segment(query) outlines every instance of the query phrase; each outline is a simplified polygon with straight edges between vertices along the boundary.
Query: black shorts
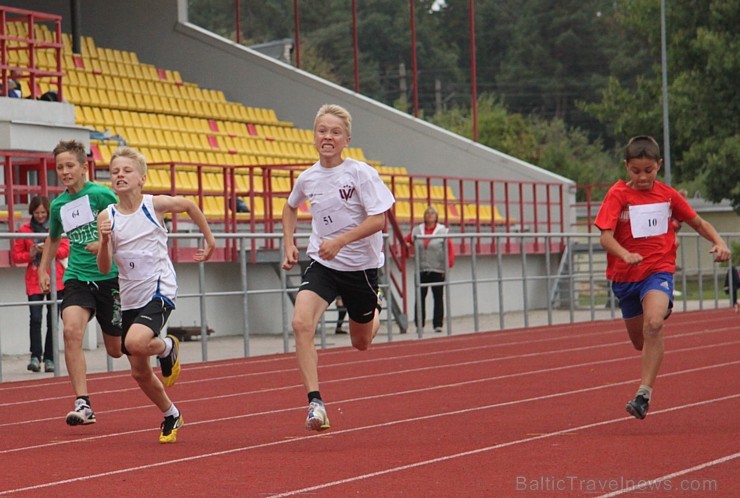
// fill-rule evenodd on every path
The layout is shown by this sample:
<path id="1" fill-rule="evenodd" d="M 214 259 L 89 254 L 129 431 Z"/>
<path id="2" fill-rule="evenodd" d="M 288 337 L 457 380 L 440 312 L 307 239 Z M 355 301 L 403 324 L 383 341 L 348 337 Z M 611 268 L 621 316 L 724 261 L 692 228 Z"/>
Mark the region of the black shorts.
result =
<path id="1" fill-rule="evenodd" d="M 302 283 L 298 291 L 309 290 L 314 292 L 329 303 L 333 302 L 337 296 L 341 296 L 350 318 L 354 321 L 360 323 L 366 323 L 372 320 L 378 305 L 378 269 L 372 269 L 353 271 L 340 271 L 326 267 L 315 261 L 311 261 L 302 277 Z"/>
<path id="2" fill-rule="evenodd" d="M 125 349 L 125 339 L 130 327 L 134 324 L 141 324 L 149 328 L 153 332 L 153 337 L 157 337 L 166 323 L 174 307 L 161 298 L 155 298 L 145 306 L 141 308 L 130 310 L 126 310 L 122 312 L 122 326 L 123 330 L 122 341 L 122 352 L 127 355 L 131 354 Z"/>
<path id="3" fill-rule="evenodd" d="M 95 316 L 103 332 L 108 335 L 117 337 L 122 335 L 121 322 L 121 309 L 118 278 L 88 282 L 72 279 L 65 281 L 64 295 L 61 306 L 61 311 L 70 306 L 80 306 L 91 311 L 90 319 Z"/>

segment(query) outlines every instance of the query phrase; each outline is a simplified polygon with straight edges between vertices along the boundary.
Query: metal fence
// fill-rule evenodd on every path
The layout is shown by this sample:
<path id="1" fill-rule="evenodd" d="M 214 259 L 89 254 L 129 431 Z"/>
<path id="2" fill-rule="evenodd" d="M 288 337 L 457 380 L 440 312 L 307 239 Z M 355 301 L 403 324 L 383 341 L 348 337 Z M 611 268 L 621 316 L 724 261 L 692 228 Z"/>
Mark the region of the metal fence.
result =
<path id="1" fill-rule="evenodd" d="M 458 333 L 511 328 L 508 318 L 513 311 L 523 315 L 523 327 L 529 327 L 532 313 L 545 314 L 547 325 L 617 317 L 619 313 L 604 274 L 605 254 L 600 246 L 597 234 L 567 233 L 538 234 L 485 233 L 414 237 L 414 244 L 422 244 L 424 239 L 447 237 L 466 250 L 457 257 L 464 263 L 445 273 L 446 334 Z M 282 234 L 232 234 L 215 234 L 221 246 L 229 239 L 238 246 L 239 277 L 237 290 L 207 292 L 205 282 L 211 263 L 197 263 L 198 286 L 178 295 L 178 300 L 194 300 L 198 303 L 202 362 L 209 360 L 208 313 L 206 298 L 240 297 L 241 308 L 232 312 L 241 314 L 242 329 L 238 331 L 243 341 L 243 356 L 249 358 L 251 333 L 248 316 L 280 310 L 283 350 L 289 353 L 291 303 L 290 295 L 296 292 L 297 285 L 289 285 L 289 273 L 280 269 L 278 286 L 257 289 L 250 277 L 251 257 L 248 253 L 255 240 L 271 241 L 275 258 L 283 259 Z M 677 261 L 675 309 L 682 310 L 718 308 L 731 304 L 732 286 L 727 297 L 723 288 L 728 267 L 713 263 L 706 253 L 711 245 L 693 233 L 682 233 Z M 382 322 L 387 342 L 394 341 L 402 331 L 396 326 L 391 311 L 394 290 L 387 285 L 391 258 L 386 258 L 381 288 L 387 293 Z M 419 283 L 418 257 L 409 262 L 416 271 L 410 272 L 416 310 L 420 314 L 420 296 L 422 287 L 435 285 Z M 280 301 L 270 310 L 250 309 L 249 296 L 273 295 Z M 51 302 L 0 301 L 0 313 L 11 307 L 43 306 Z M 59 355 L 57 321 L 52 319 L 54 362 L 58 365 Z M 320 349 L 327 348 L 327 327 L 323 317 L 318 332 Z M 516 255 L 494 250 L 512 241 L 522 248 Z M 3 320 L 0 330 L 0 381 L 2 381 L 2 328 L 15 325 Z M 169 235 L 173 239 L 201 239 L 200 234 L 179 233 Z M 27 238 L 28 234 L 0 234 L 0 241 Z M 740 233 L 723 233 L 723 238 L 729 243 L 740 240 Z M 52 313 L 57 314 L 58 301 L 51 300 Z M 417 325 L 416 337 L 423 338 L 423 329 Z M 385 238 L 386 254 L 390 252 L 389 239 Z M 55 281 L 52 277 L 52 296 L 56 296 Z M 310 234 L 295 234 L 300 241 Z M 112 360 L 107 358 L 107 368 L 112 371 Z M 687 254 L 696 254 L 691 260 Z M 60 375 L 58 367 L 54 375 Z"/>

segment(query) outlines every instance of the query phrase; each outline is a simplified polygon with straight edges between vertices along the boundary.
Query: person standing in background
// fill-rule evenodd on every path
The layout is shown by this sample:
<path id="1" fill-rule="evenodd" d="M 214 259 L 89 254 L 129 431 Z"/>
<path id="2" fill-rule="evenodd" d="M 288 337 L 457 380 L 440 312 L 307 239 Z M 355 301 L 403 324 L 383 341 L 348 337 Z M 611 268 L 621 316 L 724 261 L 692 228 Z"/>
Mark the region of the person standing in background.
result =
<path id="1" fill-rule="evenodd" d="M 44 196 L 36 196 L 31 199 L 28 209 L 31 218 L 30 222 L 21 226 L 19 230 L 22 233 L 31 233 L 42 234 L 33 239 L 16 239 L 13 244 L 12 255 L 13 261 L 17 264 L 27 264 L 25 276 L 26 293 L 30 303 L 40 302 L 49 299 L 49 295 L 42 292 L 39 286 L 38 269 L 43 251 L 44 241 L 49 231 L 49 218 L 50 200 Z M 30 348 L 31 358 L 27 368 L 31 372 L 40 372 L 42 359 L 45 372 L 53 372 L 55 368 L 53 355 L 52 326 L 53 317 L 51 304 L 47 304 L 47 330 L 45 340 L 42 347 L 42 327 L 43 305 L 30 305 Z M 55 254 L 56 262 L 55 266 L 57 289 L 57 297 L 62 300 L 64 287 L 63 278 L 65 269 L 60 260 L 67 258 L 70 251 L 69 241 L 63 238 Z"/>
<path id="2" fill-rule="evenodd" d="M 438 239 L 424 239 L 419 254 L 420 284 L 438 284 L 431 286 L 434 304 L 432 325 L 435 333 L 443 332 L 444 308 L 444 284 L 447 269 L 454 267 L 455 252 L 451 239 Z M 413 237 L 423 235 L 444 235 L 448 233 L 448 228 L 438 222 L 439 216 L 437 210 L 432 206 L 428 206 L 424 213 L 424 222 L 416 226 L 406 238 L 407 247 L 412 248 Z M 417 326 L 423 328 L 426 320 L 426 309 L 425 302 L 429 287 L 424 285 L 420 290 L 421 294 L 421 319 L 415 310 L 415 322 Z M 445 263 L 445 240 L 447 244 L 448 259 Z"/>

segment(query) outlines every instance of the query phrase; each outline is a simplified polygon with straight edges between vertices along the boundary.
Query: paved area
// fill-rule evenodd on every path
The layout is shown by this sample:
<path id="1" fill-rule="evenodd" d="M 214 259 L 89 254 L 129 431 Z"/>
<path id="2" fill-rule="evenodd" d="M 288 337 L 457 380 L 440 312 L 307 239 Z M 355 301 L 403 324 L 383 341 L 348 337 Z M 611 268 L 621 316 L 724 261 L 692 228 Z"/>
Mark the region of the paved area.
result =
<path id="1" fill-rule="evenodd" d="M 592 314 L 587 310 L 577 310 L 572 313 L 568 310 L 553 310 L 548 318 L 547 310 L 530 311 L 526 316 L 521 312 L 504 314 L 504 329 L 513 329 L 532 326 L 552 325 L 612 319 L 611 311 L 607 309 L 598 309 Z M 225 336 L 211 335 L 207 341 L 207 350 L 204 354 L 203 343 L 199 340 L 181 342 L 180 356 L 183 364 L 211 361 L 244 357 L 244 340 L 242 336 Z M 33 373 L 26 369 L 29 359 L 28 355 L 4 355 L 0 358 L 1 380 L 7 382 L 28 380 L 67 375 L 62 352 L 60 352 L 59 372 L 54 373 Z M 393 326 L 390 341 L 429 340 L 445 336 L 476 332 L 475 322 L 471 316 L 453 318 L 450 330 L 434 334 L 429 323 L 420 339 L 414 328 L 405 334 L 400 334 L 397 327 Z M 295 352 L 295 343 L 291 335 L 286 342 L 281 335 L 252 335 L 249 342 L 249 357 Z M 101 346 L 94 350 L 86 351 L 89 373 L 128 370 L 129 366 L 127 360 L 123 358 L 113 360 L 107 357 L 101 340 Z M 349 335 L 334 335 L 333 330 L 325 335 L 324 344 L 318 335 L 316 341 L 317 348 L 351 347 Z M 478 331 L 490 331 L 501 330 L 501 318 L 498 314 L 480 315 L 478 322 Z M 380 330 L 375 340 L 375 344 L 389 341 L 386 322 L 382 322 Z M 699 309 L 698 303 L 689 302 L 686 310 Z M 678 309 L 682 309 L 682 304 L 678 303 Z M 704 309 L 709 308 L 705 302 Z M 617 311 L 616 318 L 620 317 Z"/>

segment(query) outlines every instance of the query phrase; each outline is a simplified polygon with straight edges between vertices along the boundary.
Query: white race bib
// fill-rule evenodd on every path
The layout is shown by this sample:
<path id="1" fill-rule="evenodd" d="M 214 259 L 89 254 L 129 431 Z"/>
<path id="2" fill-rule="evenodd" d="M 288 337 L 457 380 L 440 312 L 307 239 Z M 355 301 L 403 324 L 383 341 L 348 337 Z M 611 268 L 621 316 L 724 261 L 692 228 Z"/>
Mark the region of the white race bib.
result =
<path id="1" fill-rule="evenodd" d="M 94 221 L 94 216 L 90 205 L 89 196 L 85 195 L 62 206 L 60 210 L 60 214 L 62 221 L 63 228 L 65 233 L 69 233 L 76 228 L 85 225 Z"/>
<path id="2" fill-rule="evenodd" d="M 116 263 L 118 267 L 120 276 L 127 280 L 144 280 L 149 277 L 154 266 L 154 260 L 153 256 L 150 252 L 134 251 L 118 251 L 116 255 Z"/>
<path id="3" fill-rule="evenodd" d="M 670 202 L 649 204 L 633 206 L 629 206 L 629 211 L 631 230 L 633 238 L 642 238 L 656 236 L 665 234 L 668 230 L 670 211 Z"/>
<path id="4" fill-rule="evenodd" d="M 346 227 L 353 222 L 348 210 L 344 207 L 342 202 L 338 199 L 331 199 L 320 204 L 312 205 L 311 210 L 313 218 L 313 222 L 317 232 L 320 237 L 325 237 Z"/>

